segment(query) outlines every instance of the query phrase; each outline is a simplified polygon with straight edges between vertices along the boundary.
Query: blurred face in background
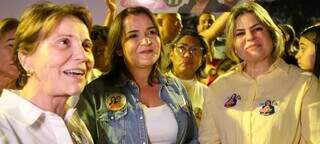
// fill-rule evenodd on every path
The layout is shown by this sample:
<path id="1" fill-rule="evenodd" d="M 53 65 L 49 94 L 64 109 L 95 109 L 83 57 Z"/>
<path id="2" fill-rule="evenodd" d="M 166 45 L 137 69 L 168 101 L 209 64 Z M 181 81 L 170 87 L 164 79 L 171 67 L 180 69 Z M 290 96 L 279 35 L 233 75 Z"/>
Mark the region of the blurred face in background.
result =
<path id="1" fill-rule="evenodd" d="M 14 79 L 18 77 L 19 73 L 19 72 L 15 64 L 14 63 L 12 54 L 13 50 L 14 38 L 15 34 L 15 30 L 11 30 L 0 37 L 0 75 Z"/>
<path id="2" fill-rule="evenodd" d="M 94 40 L 94 45 L 92 50 L 94 57 L 94 67 L 100 70 L 101 71 L 105 71 L 104 68 L 106 66 L 104 66 L 106 59 L 104 55 L 104 52 L 106 48 L 107 50 L 107 45 L 105 41 L 99 40 L 95 41 Z"/>
<path id="3" fill-rule="evenodd" d="M 200 15 L 199 20 L 197 26 L 197 32 L 200 32 L 198 33 L 205 31 L 203 30 L 207 30 L 212 25 L 215 20 L 215 19 L 214 15 L 208 13 L 204 13 Z"/>
<path id="4" fill-rule="evenodd" d="M 308 71 L 313 71 L 315 62 L 316 52 L 315 48 L 315 44 L 309 40 L 302 36 L 299 41 L 299 50 L 295 57 L 298 61 L 298 64 L 301 69 Z"/>
<path id="5" fill-rule="evenodd" d="M 185 35 L 175 44 L 174 49 L 175 50 L 171 51 L 170 59 L 172 63 L 172 72 L 178 77 L 184 79 L 192 79 L 195 77 L 195 73 L 201 65 L 203 55 L 202 54 L 202 48 L 200 43 L 196 38 L 189 35 Z"/>
<path id="6" fill-rule="evenodd" d="M 175 13 L 171 13 L 169 14 L 164 14 L 162 17 L 162 21 L 159 28 L 160 28 L 162 35 L 162 37 L 164 44 L 171 42 L 181 31 L 182 29 L 182 22 L 180 14 Z"/>

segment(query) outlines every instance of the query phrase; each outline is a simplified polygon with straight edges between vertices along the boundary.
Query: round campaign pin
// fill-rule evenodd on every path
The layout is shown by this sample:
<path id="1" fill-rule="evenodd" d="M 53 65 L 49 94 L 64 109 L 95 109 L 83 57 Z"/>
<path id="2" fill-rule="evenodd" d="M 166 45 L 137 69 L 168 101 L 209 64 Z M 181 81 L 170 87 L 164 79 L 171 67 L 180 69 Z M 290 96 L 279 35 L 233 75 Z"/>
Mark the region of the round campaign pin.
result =
<path id="1" fill-rule="evenodd" d="M 120 93 L 115 93 L 111 94 L 111 95 L 107 97 L 106 102 L 106 106 L 108 110 L 113 111 L 117 111 L 121 110 L 125 107 L 127 102 L 126 99 L 125 95 Z"/>

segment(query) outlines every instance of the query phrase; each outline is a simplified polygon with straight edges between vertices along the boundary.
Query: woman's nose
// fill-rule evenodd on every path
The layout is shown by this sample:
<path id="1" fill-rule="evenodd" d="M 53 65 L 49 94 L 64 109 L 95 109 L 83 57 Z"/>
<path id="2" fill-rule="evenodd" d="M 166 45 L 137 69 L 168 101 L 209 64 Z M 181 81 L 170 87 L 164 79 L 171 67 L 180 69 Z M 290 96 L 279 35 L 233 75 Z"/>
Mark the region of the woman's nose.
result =
<path id="1" fill-rule="evenodd" d="M 150 38 L 148 37 L 144 37 L 141 41 L 141 45 L 151 45 L 151 43 L 152 43 Z"/>
<path id="2" fill-rule="evenodd" d="M 251 31 L 247 31 L 249 32 L 246 32 L 245 37 L 246 35 L 246 40 L 249 41 L 254 39 L 254 35 Z"/>

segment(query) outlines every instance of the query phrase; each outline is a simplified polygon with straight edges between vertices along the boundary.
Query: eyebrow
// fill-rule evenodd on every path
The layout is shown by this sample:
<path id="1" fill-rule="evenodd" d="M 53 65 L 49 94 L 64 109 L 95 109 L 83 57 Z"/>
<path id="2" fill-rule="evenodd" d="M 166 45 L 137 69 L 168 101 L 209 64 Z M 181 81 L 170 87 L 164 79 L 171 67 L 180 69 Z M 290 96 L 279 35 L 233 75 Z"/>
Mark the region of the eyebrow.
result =
<path id="1" fill-rule="evenodd" d="M 71 37 L 75 37 L 73 35 L 69 34 L 59 34 L 56 36 L 61 37 L 59 36 Z"/>
<path id="2" fill-rule="evenodd" d="M 130 30 L 126 33 L 134 33 L 138 32 L 138 30 Z M 152 27 L 148 27 L 147 30 L 156 29 L 156 27 L 154 26 L 150 26 Z"/>
<path id="3" fill-rule="evenodd" d="M 13 38 L 11 38 L 6 41 L 8 42 L 9 41 L 16 40 Z"/>
<path id="4" fill-rule="evenodd" d="M 303 42 L 299 43 L 300 46 L 307 46 L 307 44 Z"/>

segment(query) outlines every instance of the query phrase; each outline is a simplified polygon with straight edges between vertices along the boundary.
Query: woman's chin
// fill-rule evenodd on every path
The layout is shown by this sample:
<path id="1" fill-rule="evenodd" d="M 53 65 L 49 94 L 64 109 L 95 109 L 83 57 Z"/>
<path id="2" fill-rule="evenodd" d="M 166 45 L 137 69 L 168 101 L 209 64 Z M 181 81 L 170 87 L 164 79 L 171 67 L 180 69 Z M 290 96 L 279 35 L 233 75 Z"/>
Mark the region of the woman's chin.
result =
<path id="1" fill-rule="evenodd" d="M 82 91 L 84 88 L 84 86 L 72 86 L 68 88 L 67 91 L 68 95 L 73 96 L 80 95 Z"/>

